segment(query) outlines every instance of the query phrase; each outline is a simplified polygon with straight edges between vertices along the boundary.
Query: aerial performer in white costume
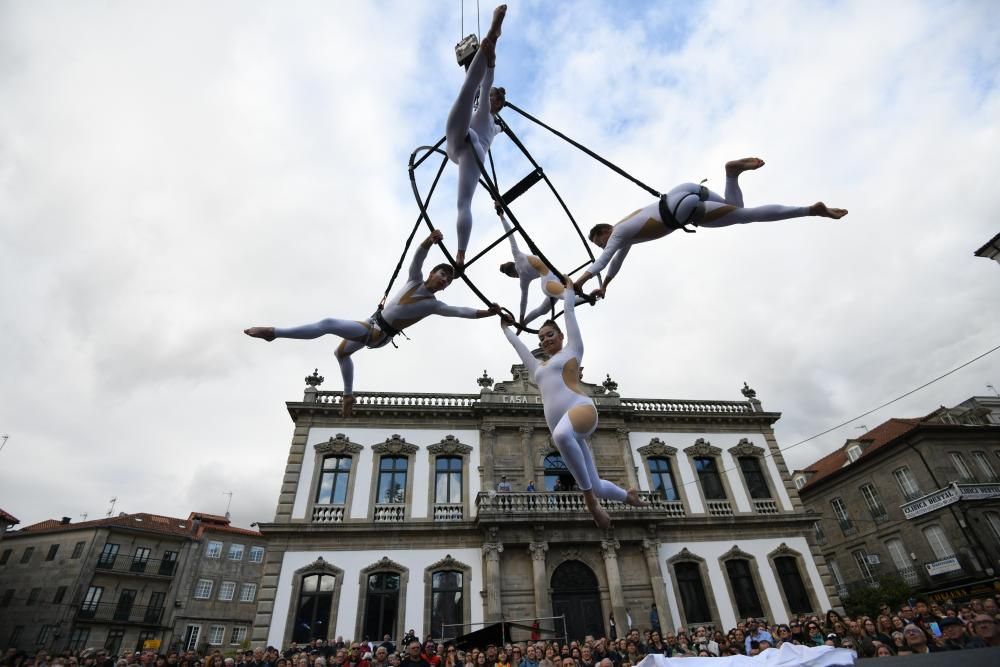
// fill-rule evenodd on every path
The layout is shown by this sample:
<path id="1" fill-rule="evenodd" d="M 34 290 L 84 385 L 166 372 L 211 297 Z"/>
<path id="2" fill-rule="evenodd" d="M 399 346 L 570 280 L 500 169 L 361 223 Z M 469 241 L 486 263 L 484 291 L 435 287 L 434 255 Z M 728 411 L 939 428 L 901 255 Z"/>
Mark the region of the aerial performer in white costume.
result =
<path id="1" fill-rule="evenodd" d="M 468 68 L 465 80 L 449 113 L 446 125 L 446 151 L 449 158 L 458 165 L 457 225 L 457 248 L 455 260 L 460 271 L 463 267 L 473 222 L 471 204 L 480 176 L 480 171 L 476 159 L 470 150 L 475 150 L 481 162 L 485 163 L 489 149 L 498 129 L 493 117 L 504 105 L 505 89 L 492 87 L 496 59 L 496 43 L 501 33 L 501 26 L 507 10 L 506 4 L 495 8 L 491 25 Z M 479 93 L 479 105 L 474 109 L 477 89 Z"/>
<path id="2" fill-rule="evenodd" d="M 310 324 L 288 328 L 266 327 L 253 327 L 243 330 L 246 335 L 268 341 L 278 338 L 313 339 L 329 334 L 339 336 L 344 339 L 337 348 L 335 354 L 341 369 L 344 387 L 343 391 L 342 414 L 346 417 L 351 415 L 354 403 L 353 388 L 354 368 L 351 356 L 363 347 L 378 348 L 387 345 L 395 335 L 429 315 L 475 319 L 496 315 L 501 311 L 495 303 L 487 310 L 452 306 L 437 300 L 434 294 L 450 286 L 455 273 L 450 264 L 440 264 L 434 267 L 425 279 L 422 274 L 422 265 L 432 244 L 440 242 L 444 235 L 435 229 L 420 245 L 415 252 L 409 268 L 407 283 L 384 307 L 365 321 L 357 321 L 329 318 Z"/>
<path id="3" fill-rule="evenodd" d="M 504 333 L 533 377 L 541 393 L 545 418 L 556 447 L 583 494 L 586 505 L 600 528 L 609 528 L 612 520 L 597 500 L 604 498 L 639 506 L 646 505 L 639 497 L 637 489 L 626 490 L 600 477 L 595 467 L 588 439 L 596 430 L 598 423 L 598 412 L 593 401 L 580 386 L 580 371 L 583 354 L 583 344 L 575 315 L 575 299 L 565 299 L 566 336 L 554 321 L 548 320 L 539 329 L 538 335 L 541 349 L 549 356 L 547 361 L 539 362 L 522 342 L 510 329 L 511 322 L 506 319 L 500 320 Z M 563 293 L 573 294 L 571 280 L 567 278 Z"/>
<path id="4" fill-rule="evenodd" d="M 500 271 L 511 278 L 519 278 L 521 291 L 519 311 L 519 322 L 522 328 L 551 309 L 553 300 L 562 297 L 565 287 L 539 257 L 521 252 L 518 246 L 510 225 L 501 211 L 498 211 L 502 224 L 508 235 L 514 261 L 501 264 Z M 531 281 L 541 278 L 540 286 L 544 296 L 542 301 L 532 312 L 525 314 Z M 575 305 L 587 301 L 581 297 L 577 297 Z"/>
<path id="5" fill-rule="evenodd" d="M 699 184 L 687 183 L 675 187 L 658 201 L 630 214 L 613 226 L 605 223 L 596 225 L 590 230 L 589 239 L 605 250 L 574 283 L 579 291 L 587 281 L 610 264 L 601 289 L 593 290 L 592 295 L 604 297 L 608 285 L 617 274 L 632 245 L 661 238 L 688 224 L 712 228 L 755 222 L 772 221 L 811 216 L 839 219 L 848 214 L 847 209 L 831 208 L 820 202 L 807 206 L 766 205 L 746 208 L 737 178 L 743 171 L 759 169 L 765 162 L 755 156 L 731 161 L 726 164 L 725 198 Z"/>

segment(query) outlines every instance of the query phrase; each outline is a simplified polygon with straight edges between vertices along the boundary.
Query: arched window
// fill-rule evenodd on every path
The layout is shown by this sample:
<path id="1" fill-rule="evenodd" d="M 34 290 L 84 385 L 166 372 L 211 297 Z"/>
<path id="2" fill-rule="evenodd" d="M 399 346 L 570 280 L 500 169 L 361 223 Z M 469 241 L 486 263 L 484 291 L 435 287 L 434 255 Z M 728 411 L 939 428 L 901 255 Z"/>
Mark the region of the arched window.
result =
<path id="1" fill-rule="evenodd" d="M 699 623 L 711 623 L 712 621 L 699 564 L 695 562 L 679 562 L 674 565 L 675 574 L 683 608 L 684 615 L 686 622 L 689 626 Z"/>
<path id="2" fill-rule="evenodd" d="M 437 638 L 452 637 L 461 634 L 461 628 L 453 625 L 463 623 L 463 573 L 459 571 L 447 570 L 434 572 L 431 578 L 431 635 Z M 453 627 L 443 627 L 449 624 Z"/>
<path id="3" fill-rule="evenodd" d="M 648 462 L 653 491 L 661 493 L 665 500 L 670 501 L 678 501 L 680 498 L 674 477 L 670 460 L 665 457 L 649 457 Z"/>
<path id="4" fill-rule="evenodd" d="M 343 505 L 346 501 L 347 492 L 352 460 L 350 456 L 331 456 L 324 457 L 315 504 L 332 504 Z"/>
<path id="5" fill-rule="evenodd" d="M 781 556 L 774 559 L 775 568 L 789 607 L 789 611 L 793 614 L 805 614 L 813 611 L 811 602 L 800 573 L 797 560 L 794 556 Z"/>
<path id="6" fill-rule="evenodd" d="M 382 504 L 400 504 L 405 503 L 408 463 L 408 458 L 404 456 L 383 456 L 380 462 L 378 488 L 376 502 Z M 383 636 L 379 634 L 369 636 Z"/>
<path id="7" fill-rule="evenodd" d="M 399 605 L 400 575 L 394 572 L 376 572 L 369 575 L 367 579 L 365 605 L 364 628 L 363 635 L 369 637 L 382 637 L 387 634 L 395 637 L 396 629 L 396 622 Z"/>
<path id="8" fill-rule="evenodd" d="M 453 456 L 440 456 L 436 458 L 435 497 L 435 503 L 462 503 L 462 476 L 463 462 L 461 457 Z M 435 634 L 436 638 L 444 635 Z"/>
<path id="9" fill-rule="evenodd" d="M 713 457 L 694 457 L 695 466 L 703 491 L 706 500 L 726 500 L 727 496 L 719 473 L 717 460 Z"/>
<path id="10" fill-rule="evenodd" d="M 302 576 L 301 586 L 292 636 L 292 641 L 303 643 L 316 639 L 327 639 L 328 635 L 333 598 L 336 581 L 336 577 L 331 574 L 319 573 Z"/>
<path id="11" fill-rule="evenodd" d="M 751 499 L 769 499 L 772 497 L 763 471 L 761 467 L 761 458 L 753 456 L 743 456 L 738 459 L 740 467 L 750 495 Z"/>
<path id="12" fill-rule="evenodd" d="M 560 454 L 556 453 L 551 453 L 545 457 L 543 462 L 545 490 L 550 491 L 560 490 L 561 491 L 567 491 L 575 489 L 575 483 L 571 474 L 565 464 Z"/>
<path id="13" fill-rule="evenodd" d="M 731 559 L 726 562 L 726 568 L 738 611 L 738 616 L 744 618 L 751 617 L 760 618 L 765 616 L 750 568 L 749 561 L 742 559 Z"/>

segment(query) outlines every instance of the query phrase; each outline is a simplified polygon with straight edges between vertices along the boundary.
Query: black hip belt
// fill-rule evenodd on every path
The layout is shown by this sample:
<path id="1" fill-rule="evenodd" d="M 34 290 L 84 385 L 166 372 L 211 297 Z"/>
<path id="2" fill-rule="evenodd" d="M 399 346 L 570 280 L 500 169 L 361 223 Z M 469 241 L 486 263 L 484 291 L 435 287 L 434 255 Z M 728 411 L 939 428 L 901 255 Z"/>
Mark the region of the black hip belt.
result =
<path id="1" fill-rule="evenodd" d="M 395 336 L 400 334 L 401 331 L 391 326 L 385 319 L 382 314 L 382 310 L 378 309 L 369 319 L 369 322 L 373 327 L 364 343 L 368 348 L 375 349 L 382 347 L 390 343 Z M 382 336 L 378 340 L 372 341 L 375 327 L 381 332 Z"/>
<path id="2" fill-rule="evenodd" d="M 687 233 L 695 233 L 696 230 L 685 228 L 689 224 L 695 227 L 704 215 L 704 206 L 699 203 L 685 221 L 677 220 L 676 213 L 682 203 L 690 196 L 697 196 L 701 202 L 708 200 L 709 189 L 701 184 L 697 192 L 689 192 L 680 197 L 676 205 L 671 209 L 668 202 L 669 194 L 661 195 L 659 202 L 659 212 L 664 225 L 673 231 L 679 229 Z"/>

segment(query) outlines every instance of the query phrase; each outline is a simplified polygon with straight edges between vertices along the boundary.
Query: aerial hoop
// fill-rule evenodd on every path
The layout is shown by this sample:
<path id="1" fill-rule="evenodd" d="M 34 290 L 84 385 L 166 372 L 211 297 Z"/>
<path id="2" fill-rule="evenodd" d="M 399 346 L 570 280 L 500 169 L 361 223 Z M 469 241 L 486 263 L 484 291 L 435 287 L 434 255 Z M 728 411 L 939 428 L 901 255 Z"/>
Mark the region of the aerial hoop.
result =
<path id="1" fill-rule="evenodd" d="M 492 153 L 488 153 L 490 172 L 477 153 L 473 151 L 481 175 L 479 181 L 494 201 L 498 202 L 511 224 L 512 230 L 503 234 L 465 262 L 463 271 L 456 273 L 487 306 L 493 303 L 474 283 L 469 277 L 468 268 L 517 231 L 532 254 L 536 255 L 561 281 L 565 277 L 541 251 L 524 229 L 510 207 L 511 203 L 538 183 L 544 181 L 573 226 L 586 254 L 587 260 L 567 273 L 571 275 L 590 265 L 595 259 L 586 238 L 565 202 L 542 168 L 507 124 L 497 115 L 497 119 L 501 129 L 518 148 L 534 169 L 504 193 L 500 193 Z M 408 169 L 413 192 L 420 212 L 405 245 L 403 253 L 383 297 L 384 302 L 401 267 L 409 247 L 422 221 L 431 231 L 435 228 L 427 209 L 449 158 L 441 146 L 446 138 L 442 138 L 432 146 L 420 146 L 411 153 Z M 441 162 L 426 195 L 422 195 L 416 179 L 416 171 L 433 155 L 441 155 Z M 448 262 L 454 267 L 456 262 L 444 243 L 438 243 Z M 513 318 L 520 331 L 537 334 L 537 329 L 522 326 Z M 552 315 L 553 319 L 561 315 L 561 311 L 557 313 L 553 307 Z M 596 303 L 594 299 L 587 299 L 592 304 Z M 504 309 L 506 314 L 510 314 L 510 310 Z"/>

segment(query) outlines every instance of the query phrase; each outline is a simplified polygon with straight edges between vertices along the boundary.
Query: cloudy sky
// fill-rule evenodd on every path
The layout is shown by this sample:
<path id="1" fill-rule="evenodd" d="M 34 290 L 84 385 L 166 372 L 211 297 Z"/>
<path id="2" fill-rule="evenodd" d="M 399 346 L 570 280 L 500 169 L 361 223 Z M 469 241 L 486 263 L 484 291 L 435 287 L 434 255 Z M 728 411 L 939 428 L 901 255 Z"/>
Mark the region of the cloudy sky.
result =
<path id="1" fill-rule="evenodd" d="M 458 2 L 3 2 L 0 9 L 0 432 L 11 436 L 0 454 L 0 506 L 28 524 L 51 517 L 102 516 L 115 495 L 118 511 L 187 515 L 192 510 L 222 513 L 230 490 L 235 523 L 271 520 L 292 430 L 283 402 L 301 398 L 304 376 L 317 367 L 339 389 L 333 339 L 263 343 L 243 336 L 244 326 L 306 323 L 328 316 L 362 319 L 374 310 L 417 214 L 405 166 L 412 148 L 436 141 L 462 77 L 452 51 L 463 30 Z M 579 313 L 587 345 L 586 380 L 612 375 L 624 396 L 738 400 L 745 379 L 770 410 L 780 411 L 778 442 L 793 443 L 882 403 L 1000 344 L 1000 265 L 972 254 L 997 232 L 1000 203 L 1000 42 L 983 36 L 1000 18 L 995 2 L 514 2 L 499 47 L 497 77 L 511 100 L 591 146 L 659 189 L 704 178 L 721 192 L 726 159 L 759 154 L 768 165 L 741 178 L 747 204 L 825 202 L 851 210 L 841 223 L 811 218 L 681 234 L 635 248 L 604 303 Z M 399 348 L 357 354 L 357 390 L 472 392 L 483 368 L 500 381 L 516 358 L 493 321 L 431 320 L 415 327 Z M 648 202 L 650 196 L 507 112 L 506 116 L 544 167 L 583 226 L 617 219 Z M 1000 350 L 905 400 L 786 453 L 792 467 L 803 466 L 889 416 L 918 416 L 1000 386 Z M 561 267 L 580 264 L 585 252 L 551 198 L 536 187 L 514 209 L 537 242 Z M 512 308 L 517 285 L 495 271 L 503 250 L 472 270 L 482 289 Z M 529 170 L 510 143 L 499 137 L 494 146 L 502 185 L 514 183 Z M 453 240 L 453 167 L 434 201 L 433 218 Z M 472 249 L 496 238 L 499 227 L 480 192 Z M 473 294 L 457 283 L 442 295 L 449 303 L 475 305 Z M 464 33 L 474 31 L 475 5 L 467 0 Z"/>

